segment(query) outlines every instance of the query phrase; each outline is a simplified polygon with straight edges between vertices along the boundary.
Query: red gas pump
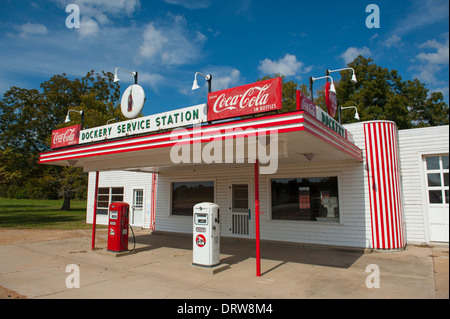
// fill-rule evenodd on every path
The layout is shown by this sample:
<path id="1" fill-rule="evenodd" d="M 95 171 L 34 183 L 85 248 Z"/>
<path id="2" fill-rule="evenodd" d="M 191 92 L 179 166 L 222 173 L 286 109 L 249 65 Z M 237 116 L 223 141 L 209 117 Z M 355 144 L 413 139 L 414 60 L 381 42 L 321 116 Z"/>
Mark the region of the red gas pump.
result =
<path id="1" fill-rule="evenodd" d="M 109 210 L 108 235 L 107 250 L 111 251 L 116 252 L 128 251 L 128 237 L 129 215 L 129 204 L 122 202 L 111 203 Z"/>

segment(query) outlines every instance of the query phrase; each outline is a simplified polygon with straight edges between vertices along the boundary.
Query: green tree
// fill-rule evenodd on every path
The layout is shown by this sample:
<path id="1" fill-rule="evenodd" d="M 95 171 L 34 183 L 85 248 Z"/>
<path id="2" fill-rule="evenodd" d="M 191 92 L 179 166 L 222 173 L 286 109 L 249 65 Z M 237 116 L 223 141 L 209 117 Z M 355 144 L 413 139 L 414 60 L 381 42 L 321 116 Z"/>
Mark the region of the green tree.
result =
<path id="1" fill-rule="evenodd" d="M 433 93 L 428 97 L 429 90 L 418 79 L 403 81 L 397 70 L 390 70 L 376 65 L 371 58 L 366 58 L 359 56 L 347 66 L 354 68 L 358 81 L 355 85 L 351 80 L 351 72 L 341 71 L 341 80 L 336 83 L 338 106 L 349 106 L 353 105 L 357 107 L 361 121 L 372 120 L 390 120 L 395 122 L 400 130 L 414 127 L 444 125 L 449 123 L 448 105 L 443 100 L 442 93 Z M 342 123 L 348 123 L 353 122 L 353 111 L 342 111 Z"/>
<path id="2" fill-rule="evenodd" d="M 38 165 L 39 153 L 50 150 L 52 130 L 80 123 L 80 119 L 71 114 L 72 122 L 63 123 L 69 109 L 78 110 L 83 110 L 85 114 L 85 126 L 91 127 L 103 125 L 110 119 L 118 118 L 124 120 L 119 108 L 120 94 L 120 88 L 118 84 L 113 82 L 113 74 L 109 72 L 96 73 L 90 70 L 82 79 L 70 79 L 64 74 L 54 76 L 40 85 L 41 91 L 34 89 L 29 90 L 13 87 L 5 93 L 0 103 L 0 176 L 3 180 L 0 184 L 0 195 L 12 197 L 45 198 L 53 198 L 61 196 L 65 199 L 62 209 L 70 210 L 70 200 L 74 194 L 80 193 L 87 181 L 87 177 L 79 168 Z"/>
<path id="3" fill-rule="evenodd" d="M 340 71 L 341 80 L 334 80 L 339 107 L 356 106 L 360 117 L 360 121 L 381 120 L 390 120 L 395 122 L 399 129 L 427 126 L 449 125 L 449 111 L 448 104 L 444 101 L 442 93 L 434 92 L 429 95 L 429 90 L 418 79 L 403 81 L 397 70 L 389 70 L 375 64 L 372 59 L 359 56 L 347 66 L 354 69 L 357 76 L 357 84 L 351 81 L 352 72 L 346 71 Z M 285 76 L 278 74 L 272 76 L 265 76 L 257 81 L 269 79 L 275 77 L 283 77 L 283 112 L 296 111 L 296 92 L 297 88 L 309 97 L 309 92 L 305 84 L 298 85 L 294 80 L 286 81 Z M 324 85 L 315 94 L 314 103 L 326 111 Z M 355 122 L 353 109 L 342 110 L 341 123 L 350 123 Z"/>

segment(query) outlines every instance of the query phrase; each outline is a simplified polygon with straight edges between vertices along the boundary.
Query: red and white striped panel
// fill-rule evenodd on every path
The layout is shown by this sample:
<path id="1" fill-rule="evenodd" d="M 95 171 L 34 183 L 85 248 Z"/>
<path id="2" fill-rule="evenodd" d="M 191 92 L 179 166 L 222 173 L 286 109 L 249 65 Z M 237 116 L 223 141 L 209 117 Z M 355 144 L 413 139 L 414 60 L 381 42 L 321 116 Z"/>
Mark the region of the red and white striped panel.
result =
<path id="1" fill-rule="evenodd" d="M 400 172 L 398 140 L 398 134 L 395 122 L 381 121 L 376 121 L 364 124 L 366 155 L 369 189 L 373 248 L 378 249 L 397 249 L 405 247 L 406 242 L 405 238 L 401 187 L 400 182 Z"/>

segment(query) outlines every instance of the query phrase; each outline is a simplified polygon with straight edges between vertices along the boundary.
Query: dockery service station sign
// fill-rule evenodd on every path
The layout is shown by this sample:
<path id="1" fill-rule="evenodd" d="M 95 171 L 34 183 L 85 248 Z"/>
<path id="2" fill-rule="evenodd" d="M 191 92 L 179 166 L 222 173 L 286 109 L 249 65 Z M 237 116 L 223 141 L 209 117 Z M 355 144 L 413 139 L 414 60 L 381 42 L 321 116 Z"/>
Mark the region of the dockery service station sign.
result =
<path id="1" fill-rule="evenodd" d="M 198 105 L 176 110 L 138 118 L 131 120 L 111 124 L 84 130 L 80 132 L 79 144 L 82 144 L 116 138 L 151 132 L 202 123 L 207 121 L 207 105 L 205 104 Z"/>

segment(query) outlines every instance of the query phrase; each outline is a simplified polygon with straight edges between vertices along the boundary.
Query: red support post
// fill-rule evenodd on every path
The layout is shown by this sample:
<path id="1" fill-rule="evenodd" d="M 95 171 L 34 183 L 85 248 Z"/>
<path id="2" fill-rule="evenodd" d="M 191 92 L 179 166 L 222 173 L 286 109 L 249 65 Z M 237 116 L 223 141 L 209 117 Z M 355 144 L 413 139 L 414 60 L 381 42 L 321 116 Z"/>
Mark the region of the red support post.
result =
<path id="1" fill-rule="evenodd" d="M 95 190 L 94 200 L 93 217 L 92 239 L 92 243 L 91 250 L 95 250 L 95 242 L 96 224 L 97 206 L 98 189 L 99 179 L 99 172 L 97 171 L 96 173 Z"/>
<path id="2" fill-rule="evenodd" d="M 254 165 L 255 177 L 255 230 L 256 252 L 256 276 L 259 277 L 261 276 L 261 272 L 260 251 L 260 214 L 259 191 L 259 162 L 260 161 L 256 160 Z"/>

